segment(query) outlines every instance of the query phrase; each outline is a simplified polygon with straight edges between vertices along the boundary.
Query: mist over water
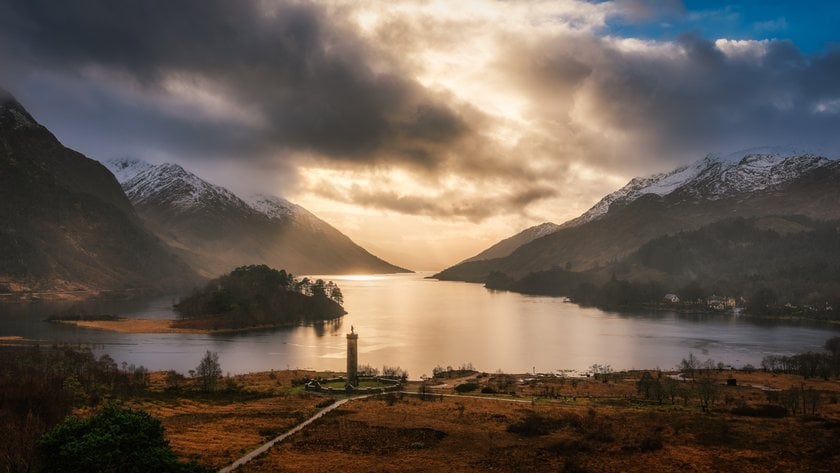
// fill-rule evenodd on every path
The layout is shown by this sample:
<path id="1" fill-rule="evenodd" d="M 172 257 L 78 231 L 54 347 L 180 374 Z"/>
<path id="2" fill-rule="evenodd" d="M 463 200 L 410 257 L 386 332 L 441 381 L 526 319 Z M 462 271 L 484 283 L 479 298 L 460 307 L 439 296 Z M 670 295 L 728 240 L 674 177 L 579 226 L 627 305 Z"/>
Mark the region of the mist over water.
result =
<path id="1" fill-rule="evenodd" d="M 231 374 L 274 369 L 299 368 L 344 371 L 346 334 L 352 325 L 359 336 L 359 362 L 381 369 L 383 365 L 400 366 L 413 378 L 431 374 L 435 365 L 456 367 L 468 361 L 482 371 L 549 372 L 563 369 L 584 370 L 595 363 L 611 365 L 614 369 L 655 368 L 671 369 L 692 351 L 700 360 L 710 359 L 739 367 L 748 363 L 758 366 L 763 357 L 770 354 L 792 354 L 809 350 L 821 350 L 825 340 L 840 333 L 836 328 L 799 325 L 760 324 L 730 315 L 710 316 L 689 316 L 670 313 L 620 314 L 563 302 L 561 298 L 541 297 L 490 291 L 477 284 L 428 280 L 423 273 L 375 276 L 318 276 L 335 281 L 342 289 L 348 314 L 335 322 L 276 330 L 218 335 L 186 334 L 122 334 L 43 322 L 45 318 L 66 309 L 73 304 L 57 303 L 8 304 L 0 306 L 0 336 L 21 336 L 48 344 L 57 342 L 91 344 L 98 353 L 109 353 L 118 363 L 125 362 L 156 370 L 173 369 L 185 373 L 197 366 L 206 349 L 218 352 L 223 371 Z M 88 303 L 77 307 L 92 313 L 111 313 L 134 318 L 175 318 L 171 306 L 177 295 L 136 301 Z"/>

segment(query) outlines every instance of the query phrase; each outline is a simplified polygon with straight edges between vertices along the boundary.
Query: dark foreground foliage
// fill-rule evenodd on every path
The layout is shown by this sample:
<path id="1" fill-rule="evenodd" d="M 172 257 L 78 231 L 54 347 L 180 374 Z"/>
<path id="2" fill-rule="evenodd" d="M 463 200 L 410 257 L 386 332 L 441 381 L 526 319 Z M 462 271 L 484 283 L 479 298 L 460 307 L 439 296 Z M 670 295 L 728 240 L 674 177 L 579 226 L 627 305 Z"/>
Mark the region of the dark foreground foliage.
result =
<path id="1" fill-rule="evenodd" d="M 160 422 L 145 412 L 123 408 L 110 404 L 91 418 L 68 417 L 62 423 L 42 437 L 37 444 L 40 470 L 46 472 L 85 472 L 107 471 L 133 473 L 150 472 L 202 472 L 208 470 L 195 464 L 182 464 L 178 462 L 164 434 L 164 429 Z"/>
<path id="2" fill-rule="evenodd" d="M 148 372 L 144 367 L 124 364 L 120 366 L 108 355 L 103 355 L 97 359 L 90 350 L 71 347 L 0 347 L 0 440 L 0 471 L 32 471 L 34 467 L 34 445 L 39 437 L 61 421 L 76 406 L 96 405 L 103 400 L 130 395 L 143 390 L 148 382 Z"/>
<path id="3" fill-rule="evenodd" d="M 312 281 L 307 278 L 297 280 L 285 271 L 272 269 L 265 265 L 242 266 L 208 283 L 203 289 L 196 291 L 176 304 L 175 308 L 182 317 L 175 326 L 216 330 L 272 326 L 329 320 L 342 316 L 345 312 L 341 305 L 343 298 L 340 290 L 334 283 L 321 280 Z"/>

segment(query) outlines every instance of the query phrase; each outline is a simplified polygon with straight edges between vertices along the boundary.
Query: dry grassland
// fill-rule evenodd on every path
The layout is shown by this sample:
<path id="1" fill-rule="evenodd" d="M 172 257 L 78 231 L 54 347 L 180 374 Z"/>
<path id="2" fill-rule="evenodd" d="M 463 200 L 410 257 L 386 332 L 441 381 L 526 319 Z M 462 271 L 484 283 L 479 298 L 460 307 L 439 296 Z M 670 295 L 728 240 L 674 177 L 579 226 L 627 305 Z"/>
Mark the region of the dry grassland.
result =
<path id="1" fill-rule="evenodd" d="M 519 404 L 489 400 L 448 398 L 438 401 L 422 401 L 412 396 L 390 405 L 379 399 L 352 402 L 301 434 L 272 449 L 264 456 L 245 466 L 242 472 L 307 472 L 343 470 L 351 464 L 354 471 L 510 471 L 615 471 L 658 472 L 687 471 L 792 472 L 838 471 L 840 460 L 836 448 L 840 426 L 837 421 L 803 420 L 799 418 L 763 419 L 736 417 L 723 414 L 605 406 L 568 406 L 549 404 Z"/>
<path id="2" fill-rule="evenodd" d="M 702 412 L 693 400 L 688 405 L 639 401 L 634 378 L 605 383 L 592 379 L 545 379 L 526 382 L 527 376 L 517 376 L 516 396 L 497 396 L 493 399 L 446 397 L 423 401 L 411 395 L 354 401 L 346 405 L 244 467 L 242 472 L 310 472 L 352 469 L 356 471 L 513 471 L 669 472 L 673 471 L 806 472 L 840 472 L 840 406 L 837 402 L 840 386 L 837 381 L 804 381 L 799 377 L 758 373 L 737 375 L 740 386 L 723 386 L 730 374 L 722 371 L 719 375 L 717 400 L 710 412 Z M 824 391 L 819 416 L 768 418 L 732 414 L 735 405 L 761 405 L 767 402 L 767 392 L 744 383 L 783 389 L 804 387 Z M 432 392 L 454 394 L 454 386 L 463 382 L 491 383 L 492 376 L 447 380 L 447 386 Z M 552 383 L 563 396 L 535 399 L 530 396 Z"/>
<path id="3" fill-rule="evenodd" d="M 762 373 L 736 373 L 738 386 L 724 386 L 730 372 L 716 373 L 717 397 L 709 412 L 702 412 L 696 399 L 678 402 L 641 400 L 635 386 L 640 373 L 617 376 L 606 383 L 590 378 L 545 378 L 516 375 L 508 389 L 514 393 L 485 397 L 476 390 L 467 397 L 445 397 L 438 394 L 456 394 L 454 387 L 467 381 L 486 387 L 499 382 L 497 375 L 474 375 L 444 381 L 426 401 L 415 395 L 398 394 L 351 401 L 243 467 L 242 472 L 404 471 L 601 472 L 806 472 L 840 472 L 840 382 Z M 164 392 L 163 373 L 154 373 L 152 392 L 132 402 L 130 406 L 145 409 L 164 423 L 167 436 L 178 456 L 218 469 L 315 413 L 325 400 L 292 387 L 292 380 L 315 375 L 301 370 L 243 375 L 232 380 L 241 387 L 237 393 L 201 395 L 187 391 L 182 396 Z M 735 414 L 735 407 L 767 405 L 769 389 L 815 389 L 821 393 L 818 415 L 774 418 Z M 408 389 L 418 390 L 419 383 L 412 383 Z M 537 398 L 548 391 L 553 396 Z"/>
<path id="4" fill-rule="evenodd" d="M 150 392 L 129 402 L 128 407 L 144 410 L 160 420 L 164 425 L 167 438 L 181 460 L 193 460 L 206 466 L 218 468 L 228 465 L 246 453 L 300 423 L 318 410 L 316 406 L 324 401 L 323 397 L 304 393 L 292 388 L 292 379 L 315 375 L 311 372 L 291 370 L 272 373 L 257 373 L 233 377 L 231 381 L 240 387 L 240 392 L 204 394 L 183 390 L 178 393 L 165 392 L 164 373 L 153 373 Z"/>

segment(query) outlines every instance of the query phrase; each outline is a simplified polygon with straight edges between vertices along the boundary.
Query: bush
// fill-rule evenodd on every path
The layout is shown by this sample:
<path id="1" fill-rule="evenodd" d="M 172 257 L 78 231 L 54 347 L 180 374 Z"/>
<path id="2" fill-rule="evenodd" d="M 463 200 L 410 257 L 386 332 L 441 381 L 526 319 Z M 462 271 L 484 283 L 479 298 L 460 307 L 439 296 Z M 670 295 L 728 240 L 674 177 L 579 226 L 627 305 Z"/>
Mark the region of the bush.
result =
<path id="1" fill-rule="evenodd" d="M 479 388 L 479 384 L 472 382 L 463 383 L 458 385 L 454 388 L 457 392 L 461 393 L 472 392 Z"/>
<path id="2" fill-rule="evenodd" d="M 481 389 L 481 393 L 486 394 L 496 394 L 497 392 L 493 387 L 489 386 L 486 386 Z"/>
<path id="3" fill-rule="evenodd" d="M 109 405 L 93 417 L 86 420 L 70 416 L 39 440 L 37 447 L 43 471 L 78 472 L 107 471 L 132 472 L 174 472 L 205 471 L 202 467 L 194 464 L 186 465 L 178 463 L 165 436 L 161 422 L 144 412 Z"/>

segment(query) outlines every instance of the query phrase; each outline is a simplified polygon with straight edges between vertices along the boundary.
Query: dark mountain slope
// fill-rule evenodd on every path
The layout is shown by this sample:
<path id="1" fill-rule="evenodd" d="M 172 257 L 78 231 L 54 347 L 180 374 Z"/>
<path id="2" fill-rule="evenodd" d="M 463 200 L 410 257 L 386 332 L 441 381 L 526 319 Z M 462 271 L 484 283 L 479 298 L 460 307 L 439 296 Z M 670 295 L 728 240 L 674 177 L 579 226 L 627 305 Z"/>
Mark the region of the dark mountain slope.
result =
<path id="1" fill-rule="evenodd" d="M 596 270 L 573 272 L 558 268 L 530 273 L 516 280 L 501 273 L 493 273 L 487 283 L 488 287 L 532 294 L 567 296 L 579 303 L 617 309 L 648 308 L 664 305 L 666 309 L 673 309 L 675 305 L 663 304 L 663 296 L 667 293 L 676 294 L 683 302 L 682 309 L 707 310 L 707 297 L 724 295 L 747 309 L 752 315 L 784 315 L 836 321 L 840 304 L 840 220 L 820 221 L 801 216 L 772 216 L 768 217 L 725 219 L 694 230 L 656 238 L 646 243 L 626 258 Z"/>
<path id="2" fill-rule="evenodd" d="M 190 286 L 196 282 L 196 275 L 182 262 L 173 256 L 159 240 L 145 230 L 134 214 L 130 203 L 110 172 L 101 164 L 65 147 L 45 128 L 37 123 L 9 93 L 0 90 L 0 214 L 3 222 L 0 228 L 0 291 L 21 297 L 33 292 L 45 293 L 39 297 L 64 297 L 63 291 L 71 291 L 83 296 L 106 291 L 158 291 Z"/>

